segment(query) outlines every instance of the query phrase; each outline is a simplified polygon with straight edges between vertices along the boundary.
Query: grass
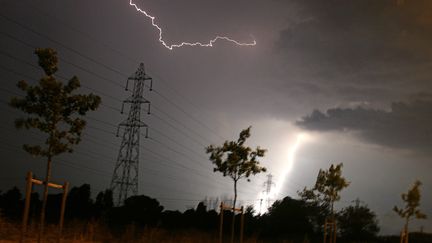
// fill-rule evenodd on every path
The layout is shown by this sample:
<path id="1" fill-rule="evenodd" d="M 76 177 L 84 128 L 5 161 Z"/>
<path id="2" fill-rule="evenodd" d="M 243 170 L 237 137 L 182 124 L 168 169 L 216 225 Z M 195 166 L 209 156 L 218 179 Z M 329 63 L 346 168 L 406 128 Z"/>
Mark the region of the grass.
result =
<path id="1" fill-rule="evenodd" d="M 133 242 L 154 243 L 164 242 L 169 243 L 215 243 L 219 242 L 218 236 L 217 232 L 210 233 L 191 229 L 189 230 L 167 230 L 159 228 L 138 227 L 133 225 L 126 226 L 120 233 L 113 233 L 106 227 L 100 224 L 94 222 L 90 223 L 85 223 L 76 221 L 68 224 L 64 229 L 62 242 L 67 243 L 76 243 L 74 242 L 91 243 L 120 242 L 129 243 Z M 20 238 L 21 224 L 17 222 L 13 223 L 0 219 L 0 243 L 18 242 Z M 58 228 L 56 225 L 47 225 L 43 242 L 57 242 Z M 26 236 L 26 242 L 37 242 L 38 228 L 38 224 L 29 224 Z M 244 240 L 245 243 L 255 243 L 262 242 L 253 237 Z M 226 235 L 224 242 L 229 242 L 229 235 Z"/>

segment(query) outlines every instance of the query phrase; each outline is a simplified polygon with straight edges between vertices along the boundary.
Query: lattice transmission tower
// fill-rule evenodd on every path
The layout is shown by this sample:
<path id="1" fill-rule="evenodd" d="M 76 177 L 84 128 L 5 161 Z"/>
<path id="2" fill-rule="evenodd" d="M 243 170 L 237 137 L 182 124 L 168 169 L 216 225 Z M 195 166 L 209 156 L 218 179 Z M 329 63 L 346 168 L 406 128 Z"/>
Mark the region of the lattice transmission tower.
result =
<path id="1" fill-rule="evenodd" d="M 141 63 L 138 69 L 132 76 L 127 79 L 125 90 L 128 91 L 129 81 L 133 81 L 133 86 L 132 95 L 124 101 L 123 100 L 121 112 L 123 114 L 124 107 L 126 103 L 130 104 L 130 107 L 127 119 L 119 124 L 117 130 L 117 136 L 119 136 L 120 128 L 124 127 L 119 151 L 110 186 L 116 201 L 117 205 L 121 205 L 128 196 L 138 194 L 138 187 L 140 140 L 140 129 L 144 126 L 147 138 L 148 131 L 148 127 L 145 123 L 141 121 L 141 104 L 147 104 L 148 106 L 147 113 L 150 114 L 150 101 L 144 98 L 143 94 L 146 87 L 146 81 L 149 81 L 149 90 L 152 91 L 152 78 L 145 74 L 144 63 Z"/>
<path id="2" fill-rule="evenodd" d="M 269 174 L 268 176 L 267 174 L 267 179 L 264 183 L 263 185 L 265 188 L 265 190 L 264 191 L 267 197 L 267 208 L 271 207 L 270 206 L 270 193 L 273 186 L 275 186 L 275 183 L 273 181 L 273 175 Z"/>

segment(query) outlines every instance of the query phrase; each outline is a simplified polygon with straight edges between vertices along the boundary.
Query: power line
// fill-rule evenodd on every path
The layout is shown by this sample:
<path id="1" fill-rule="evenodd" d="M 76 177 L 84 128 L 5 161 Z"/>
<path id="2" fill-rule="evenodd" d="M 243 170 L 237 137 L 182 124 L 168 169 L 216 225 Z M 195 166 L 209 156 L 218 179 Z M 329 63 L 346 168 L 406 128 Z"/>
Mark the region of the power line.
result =
<path id="1" fill-rule="evenodd" d="M 51 22 L 60 24 L 64 27 L 66 27 L 75 32 L 85 37 L 93 42 L 98 42 L 107 49 L 121 56 L 125 59 L 131 63 L 138 63 L 138 60 L 127 55 L 105 42 L 101 40 L 96 38 L 88 33 L 78 29 L 73 26 L 65 21 L 45 11 L 35 4 L 34 7 L 38 9 L 44 16 L 56 20 Z M 193 102 L 189 100 L 186 96 L 181 94 L 180 92 L 173 88 L 168 85 L 166 81 L 159 76 L 155 74 L 149 73 L 153 76 L 157 77 L 158 80 L 171 90 L 171 92 L 182 98 L 182 99 L 192 106 L 193 106 L 198 110 L 203 111 L 207 113 L 205 110 L 198 106 Z M 216 131 L 211 131 L 219 137 L 223 139 Z M 211 130 L 213 129 L 208 128 Z"/>
<path id="2" fill-rule="evenodd" d="M 158 111 L 168 117 L 175 122 L 192 133 L 196 134 L 198 136 L 203 139 L 209 141 L 206 139 L 201 135 L 200 135 L 194 130 L 188 127 L 168 113 L 166 112 L 165 112 L 157 107 L 153 106 L 154 110 Z M 191 139 L 196 143 L 204 147 L 206 146 L 200 141 L 191 137 L 190 136 L 190 135 L 182 131 L 184 130 L 180 129 L 179 131 L 181 131 L 183 135 L 184 135 Z M 160 120 L 163 120 L 160 116 L 156 115 L 153 113 L 152 115 Z M 168 125 L 173 127 L 172 123 L 165 121 Z M 176 130 L 178 130 L 177 128 Z"/>
<path id="3" fill-rule="evenodd" d="M 80 70 L 90 74 L 100 79 L 100 80 L 107 81 L 111 83 L 116 86 L 124 88 L 124 86 L 123 86 L 116 81 L 102 76 L 90 70 L 79 65 L 77 65 L 61 57 L 58 57 L 58 59 Z M 28 47 L 29 48 L 36 49 L 37 47 L 23 40 L 4 32 L 0 32 L 0 34 L 9 38 Z M 19 59 L 12 55 L 8 53 L 2 51 L 1 53 L 4 55 L 16 60 L 20 61 L 36 68 L 38 68 L 37 66 L 21 59 Z M 1 13 L 0 16 L 2 16 Z"/>
<path id="4" fill-rule="evenodd" d="M 64 160 L 55 161 L 55 165 L 60 165 L 75 169 L 82 171 L 83 169 L 94 174 L 100 175 L 105 177 L 106 175 L 110 175 L 110 173 L 103 171 L 99 169 L 92 168 L 87 166 L 79 165 L 70 162 L 70 161 L 62 159 Z M 170 188 L 166 188 L 174 191 L 179 192 L 183 194 L 198 195 L 198 194 L 186 191 Z M 0 148 L 6 149 L 11 151 L 14 150 L 16 151 L 18 149 L 14 148 L 8 148 L 0 146 Z M 161 186 L 158 184 L 151 184 L 154 186 Z M 5 145 L 1 141 L 0 144 Z M 204 195 L 200 195 L 198 196 L 202 196 Z M 157 190 L 158 192 L 160 191 L 158 190 Z"/>
<path id="5" fill-rule="evenodd" d="M 17 58 L 7 53 L 2 53 L 8 56 L 9 57 L 14 59 L 25 63 L 33 67 L 37 68 L 36 66 L 25 61 Z M 164 120 L 160 118 L 161 117 L 155 116 L 161 120 Z M 87 69 L 81 68 L 82 70 L 86 70 Z M 112 107 L 111 107 L 109 108 L 116 109 Z M 173 125 L 169 123 L 171 126 Z M 191 138 L 190 136 L 187 137 Z M 69 61 L 68 63 L 70 63 Z M 96 127 L 95 129 L 97 129 Z M 178 151 L 177 152 L 178 154 Z"/>
<path id="6" fill-rule="evenodd" d="M 85 71 L 87 70 L 85 69 L 81 69 Z M 89 74 L 95 74 L 93 73 L 89 72 L 91 73 Z M 104 77 L 98 76 L 102 78 Z M 187 111 L 182 110 L 185 112 Z M 166 97 L 165 98 L 168 100 Z M 87 71 L 88 73 L 88 70 Z M 96 73 L 96 75 L 97 75 L 97 74 Z M 112 107 L 111 106 L 111 108 L 112 108 Z"/>
<path id="7" fill-rule="evenodd" d="M 74 164 L 70 164 L 62 162 L 60 162 L 60 164 L 64 164 L 66 166 L 73 167 L 77 169 L 84 168 L 90 171 L 95 172 L 101 175 L 107 174 L 107 172 L 102 172 L 101 174 L 101 171 L 96 169 L 90 168 L 92 167 L 78 167 Z M 215 183 L 217 184 L 211 184 L 211 186 L 219 185 L 219 183 Z M 243 190 L 239 190 L 239 192 L 243 193 Z M 207 178 L 209 177 L 204 175 L 205 178 Z M 11 147 L 14 149 L 16 149 L 16 147 Z M 220 187 L 224 189 L 226 187 Z M 34 133 L 35 135 L 35 132 L 31 132 Z M 77 153 L 80 154 L 80 152 Z M 206 180 L 205 180 L 206 182 L 208 181 Z M 10 146 L 9 144 L 8 146 Z"/>
<path id="8" fill-rule="evenodd" d="M 75 49 L 67 46 L 60 42 L 48 36 L 37 31 L 30 27 L 4 15 L 0 13 L 0 17 L 1 17 L 10 22 L 15 24 L 28 31 L 36 35 L 48 40 L 53 43 L 54 43 L 71 52 L 79 56 L 92 62 L 96 63 L 113 72 L 122 76 L 127 76 L 127 75 L 115 69 L 96 60 L 88 56 L 83 54 Z"/>
<path id="9" fill-rule="evenodd" d="M 168 158 L 168 157 L 165 156 L 157 152 L 156 152 L 144 147 L 144 149 L 155 155 L 160 157 L 167 161 L 170 161 L 178 165 L 182 168 L 189 170 L 187 171 L 191 170 L 197 172 L 195 173 L 204 177 L 202 178 L 204 178 L 208 179 L 208 175 L 203 174 L 199 171 L 194 168 L 186 166 Z M 99 127 L 95 127 L 91 125 L 88 125 L 86 126 L 92 129 L 98 130 L 111 135 L 115 135 L 114 132 L 108 131 Z M 158 142 L 161 144 L 159 145 L 163 145 L 168 149 L 174 151 L 181 155 L 186 155 L 184 154 L 164 145 L 165 144 Z M 112 126 L 115 126 L 111 124 L 105 122 L 105 124 Z"/>
<path id="10" fill-rule="evenodd" d="M 75 154 L 82 155 L 84 155 L 96 158 L 98 159 L 99 157 L 92 155 L 89 153 L 88 152 L 86 153 L 81 150 L 78 151 L 77 150 Z M 161 171 L 157 171 L 152 169 L 149 170 L 152 170 L 154 175 L 154 172 L 161 173 Z M 5 144 L 10 147 L 15 149 L 17 148 L 9 145 L 9 144 Z M 30 131 L 32 134 L 37 135 L 39 135 L 32 131 Z M 112 166 L 114 164 L 109 163 L 105 163 Z M 205 176 L 205 178 L 208 178 L 208 176 Z M 163 176 L 166 177 L 166 175 Z M 165 164 L 168 165 L 170 164 Z M 93 168 L 88 168 L 91 169 Z M 103 155 L 102 157 L 104 157 Z M 148 169 L 150 168 L 146 168 Z M 171 178 L 173 178 L 172 176 Z"/>
<path id="11" fill-rule="evenodd" d="M 172 148 L 164 144 L 158 140 L 154 139 L 152 140 L 158 143 L 158 144 L 163 146 L 167 149 L 181 155 L 193 160 L 193 158 L 192 158 L 186 154 Z M 93 125 L 87 125 L 87 127 L 97 130 L 107 133 L 111 135 L 115 135 L 113 134 L 115 133 L 107 131 L 101 128 L 92 126 Z M 96 119 L 91 117 L 88 117 L 92 120 L 97 121 L 110 126 L 114 127 L 116 126 L 112 124 L 107 122 L 101 121 L 100 119 Z M 206 175 L 202 175 L 206 178 L 208 178 L 208 176 Z M 206 169 L 208 168 L 202 167 Z M 199 164 L 201 165 L 200 162 Z"/>
<path id="12" fill-rule="evenodd" d="M 169 122 L 163 119 L 157 115 L 153 114 L 153 116 L 164 122 L 178 131 L 181 131 L 181 133 L 204 147 L 205 147 L 203 144 L 194 139 L 186 133 L 185 133 L 181 130 L 176 129 L 176 127 Z M 15 57 L 7 53 L 1 52 L 0 50 L 0 54 L 4 54 L 9 57 L 21 62 L 25 63 L 35 68 L 37 68 L 38 67 L 21 59 Z M 102 104 L 105 106 L 115 111 L 119 111 L 120 110 L 110 106 Z M 12 70 L 6 68 L 7 71 L 10 71 L 16 74 L 20 74 Z M 98 93 L 100 92 L 90 88 L 92 90 Z M 160 109 L 155 109 L 161 112 L 164 112 Z M 64 77 L 58 76 L 60 77 L 64 79 L 66 78 Z M 161 133 L 160 130 L 159 133 Z M 168 136 L 166 135 L 165 135 L 166 137 Z M 173 117 L 172 119 L 174 119 Z"/>
<path id="13" fill-rule="evenodd" d="M 46 39 L 76 54 L 81 57 L 90 61 L 105 68 L 106 69 L 111 71 L 124 77 L 127 77 L 127 75 L 103 63 L 80 52 L 73 48 L 67 46 L 37 31 L 30 27 L 8 17 L 4 15 L 0 14 L 1 17 L 14 24 L 33 33 L 34 34 Z M 215 134 L 219 137 L 223 139 L 222 137 L 211 128 L 204 123 L 194 117 L 181 107 L 173 102 L 160 92 L 156 90 L 153 91 L 161 97 L 166 101 L 171 104 L 191 119 L 202 126 L 206 128 L 210 131 Z M 110 80 L 103 77 L 89 70 L 84 69 L 81 67 L 76 65 L 69 62 L 70 65 L 74 65 L 76 67 L 94 75 L 102 79 L 108 80 L 114 84 L 119 85 L 116 81 Z"/>
<path id="14" fill-rule="evenodd" d="M 193 141 L 205 147 L 202 143 L 197 140 L 193 138 L 188 134 L 183 131 L 182 129 L 178 129 L 173 125 L 169 122 L 154 114 L 155 117 L 164 122 L 175 129 L 176 131 L 180 132 L 184 135 L 191 139 Z M 69 64 L 79 68 L 79 69 L 84 71 L 97 77 L 101 79 L 116 83 L 118 85 L 115 81 L 107 79 L 97 74 L 82 67 L 72 63 L 68 61 L 65 62 Z M 194 130 L 191 129 L 186 126 L 181 122 L 171 116 L 167 113 L 160 109 L 154 106 L 153 107 L 154 109 L 166 115 L 171 119 L 175 121 L 183 127 L 192 132 L 195 134 L 197 134 Z M 8 53 L 2 52 L 0 50 L 0 53 L 13 59 L 26 64 L 33 67 L 33 68 L 37 69 L 39 68 L 35 65 L 24 60 L 18 58 Z M 35 47 L 30 45 L 8 34 L 7 34 L 0 32 L 0 34 L 3 34 L 17 41 L 33 48 L 37 48 Z M 110 98 L 112 96 L 104 94 L 106 96 Z M 67 80 L 67 78 L 59 76 L 60 77 L 66 80 Z M 111 107 L 114 110 L 118 111 L 118 109 Z M 87 87 L 89 89 L 94 90 L 96 90 L 89 87 Z M 118 98 L 114 98 L 115 100 L 119 100 Z M 198 136 L 202 137 L 199 133 Z"/>

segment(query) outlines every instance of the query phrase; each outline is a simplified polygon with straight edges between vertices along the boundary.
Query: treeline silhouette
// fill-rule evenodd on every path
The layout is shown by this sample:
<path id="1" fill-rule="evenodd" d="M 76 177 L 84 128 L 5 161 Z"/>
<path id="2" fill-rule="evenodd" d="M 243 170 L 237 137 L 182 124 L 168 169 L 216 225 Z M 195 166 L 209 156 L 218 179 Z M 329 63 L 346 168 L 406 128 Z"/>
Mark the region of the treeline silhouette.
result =
<path id="1" fill-rule="evenodd" d="M 161 228 L 172 232 L 190 230 L 196 230 L 210 233 L 216 236 L 219 225 L 219 213 L 215 210 L 208 210 L 203 199 L 195 208 L 182 212 L 167 210 L 155 199 L 144 195 L 132 196 L 125 200 L 124 205 L 119 207 L 114 207 L 112 191 L 108 190 L 100 192 L 92 199 L 90 185 L 84 184 L 78 187 L 73 187 L 68 194 L 65 216 L 66 220 L 66 226 L 74 222 L 84 225 L 90 222 L 95 222 L 105 225 L 113 235 L 121 235 L 129 225 L 133 225 L 137 228 L 142 227 Z M 275 241 L 288 239 L 294 242 L 320 242 L 322 238 L 322 225 L 326 212 L 316 205 L 308 203 L 302 200 L 285 197 L 284 199 L 276 201 L 264 215 L 255 215 L 252 206 L 247 207 L 245 211 L 245 236 L 264 240 Z M 399 236 L 387 237 L 377 237 L 379 227 L 373 224 L 375 215 L 365 206 L 350 206 L 359 215 L 349 214 L 350 219 L 340 215 L 340 234 L 341 242 L 398 242 Z M 15 187 L 3 193 L 0 191 L 0 217 L 16 223 L 20 223 L 24 203 L 23 194 Z M 47 221 L 52 224 L 57 224 L 59 216 L 62 194 L 50 194 L 48 200 Z M 31 196 L 30 221 L 37 224 L 40 210 L 42 204 L 38 193 L 34 192 Z M 409 238 L 413 242 L 432 242 L 431 234 L 412 233 Z M 229 233 L 231 212 L 225 210 L 224 215 L 225 220 L 224 231 Z M 240 217 L 235 228 L 239 229 Z M 343 221 L 351 223 L 343 225 Z"/>

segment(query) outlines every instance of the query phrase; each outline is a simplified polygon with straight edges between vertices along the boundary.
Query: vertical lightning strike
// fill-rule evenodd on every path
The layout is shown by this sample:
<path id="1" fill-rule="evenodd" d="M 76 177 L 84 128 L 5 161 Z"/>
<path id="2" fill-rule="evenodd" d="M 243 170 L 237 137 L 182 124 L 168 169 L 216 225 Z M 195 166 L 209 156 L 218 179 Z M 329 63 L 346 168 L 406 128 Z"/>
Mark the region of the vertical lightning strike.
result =
<path id="1" fill-rule="evenodd" d="M 187 42 L 182 42 L 179 44 L 172 44 L 170 45 L 165 42 L 162 37 L 163 33 L 162 28 L 158 26 L 155 22 L 155 17 L 150 15 L 144 10 L 143 10 L 136 5 L 133 1 L 134 0 L 130 0 L 129 3 L 132 6 L 139 12 L 141 13 L 151 20 L 152 25 L 159 31 L 159 42 L 165 47 L 170 50 L 181 47 L 186 46 L 212 47 L 215 42 L 219 40 L 223 40 L 234 43 L 235 44 L 239 46 L 254 46 L 256 45 L 256 41 L 254 40 L 250 43 L 243 43 L 230 38 L 225 36 L 217 36 L 209 41 L 208 43 L 195 42 L 191 43 Z"/>
<path id="2" fill-rule="evenodd" d="M 267 197 L 274 199 L 278 196 L 281 191 L 283 186 L 284 186 L 285 180 L 286 178 L 292 170 L 295 160 L 295 155 L 298 149 L 304 141 L 307 135 L 303 133 L 299 133 L 296 137 L 295 141 L 294 142 L 290 147 L 288 151 L 288 158 L 287 163 L 282 170 L 276 183 L 274 190 L 271 191 L 270 195 L 267 195 L 262 192 L 261 191 L 258 195 L 258 200 L 261 199 L 267 200 Z M 257 203 L 256 203 L 254 208 L 256 212 L 261 211 L 263 213 L 267 211 L 268 210 Z"/>
<path id="3" fill-rule="evenodd" d="M 280 192 L 281 191 L 284 184 L 286 178 L 292 170 L 295 160 L 295 156 L 298 149 L 303 142 L 305 138 L 306 135 L 303 133 L 299 133 L 301 134 L 298 134 L 294 143 L 290 148 L 288 154 L 288 159 L 287 164 L 285 168 L 283 168 L 282 172 L 273 192 L 273 196 L 277 196 Z"/>

